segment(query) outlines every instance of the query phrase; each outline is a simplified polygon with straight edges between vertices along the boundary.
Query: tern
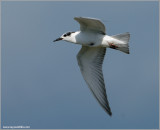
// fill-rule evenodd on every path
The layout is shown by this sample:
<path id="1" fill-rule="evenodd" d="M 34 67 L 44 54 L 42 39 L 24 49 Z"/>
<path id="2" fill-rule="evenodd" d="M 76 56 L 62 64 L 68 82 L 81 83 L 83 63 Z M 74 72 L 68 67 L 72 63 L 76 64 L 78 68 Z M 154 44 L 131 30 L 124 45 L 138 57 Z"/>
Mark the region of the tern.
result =
<path id="1" fill-rule="evenodd" d="M 105 26 L 101 21 L 101 20 L 95 18 L 81 17 L 76 17 L 74 18 L 80 25 L 80 31 L 72 32 L 68 32 L 64 34 L 60 37 L 55 40 L 54 41 L 54 42 L 62 40 L 76 44 L 82 45 L 82 47 L 77 55 L 77 60 L 83 77 L 92 93 L 99 103 L 104 110 L 111 116 L 112 114 L 107 97 L 104 79 L 103 77 L 102 66 L 104 58 L 106 52 L 106 48 L 110 48 L 113 49 L 118 50 L 127 54 L 129 54 L 129 44 L 128 46 L 130 36 L 129 32 L 112 36 L 110 36 L 106 35 L 106 31 Z"/>

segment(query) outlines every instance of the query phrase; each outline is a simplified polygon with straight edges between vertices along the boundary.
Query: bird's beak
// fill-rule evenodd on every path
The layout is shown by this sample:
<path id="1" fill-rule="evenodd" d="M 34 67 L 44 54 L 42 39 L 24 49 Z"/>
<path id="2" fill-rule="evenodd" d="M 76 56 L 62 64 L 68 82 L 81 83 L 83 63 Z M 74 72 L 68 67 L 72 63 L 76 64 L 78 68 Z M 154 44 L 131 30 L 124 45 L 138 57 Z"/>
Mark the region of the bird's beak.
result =
<path id="1" fill-rule="evenodd" d="M 64 39 L 62 38 L 57 38 L 57 39 L 52 42 L 54 42 Z"/>

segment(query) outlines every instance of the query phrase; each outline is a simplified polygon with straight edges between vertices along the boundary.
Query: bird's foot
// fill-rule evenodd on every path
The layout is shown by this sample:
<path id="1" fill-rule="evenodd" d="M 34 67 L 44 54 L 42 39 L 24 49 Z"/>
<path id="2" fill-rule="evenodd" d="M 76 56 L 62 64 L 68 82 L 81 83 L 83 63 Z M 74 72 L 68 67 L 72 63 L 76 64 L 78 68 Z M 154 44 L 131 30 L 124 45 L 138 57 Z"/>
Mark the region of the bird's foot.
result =
<path id="1" fill-rule="evenodd" d="M 113 44 L 114 43 L 109 43 L 109 47 L 113 49 L 117 49 L 119 47 Z"/>

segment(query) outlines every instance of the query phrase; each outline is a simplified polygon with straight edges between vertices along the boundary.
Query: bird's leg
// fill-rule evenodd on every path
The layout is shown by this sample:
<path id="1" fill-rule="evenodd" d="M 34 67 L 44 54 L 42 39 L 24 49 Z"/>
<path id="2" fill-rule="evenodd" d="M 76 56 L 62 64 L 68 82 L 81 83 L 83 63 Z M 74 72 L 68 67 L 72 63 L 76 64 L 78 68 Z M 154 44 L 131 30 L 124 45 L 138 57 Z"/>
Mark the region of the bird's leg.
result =
<path id="1" fill-rule="evenodd" d="M 110 48 L 115 49 L 116 49 L 119 47 L 117 46 L 116 45 L 112 43 L 108 43 Z"/>
<path id="2" fill-rule="evenodd" d="M 95 43 L 90 43 L 89 46 L 93 46 L 94 44 Z"/>

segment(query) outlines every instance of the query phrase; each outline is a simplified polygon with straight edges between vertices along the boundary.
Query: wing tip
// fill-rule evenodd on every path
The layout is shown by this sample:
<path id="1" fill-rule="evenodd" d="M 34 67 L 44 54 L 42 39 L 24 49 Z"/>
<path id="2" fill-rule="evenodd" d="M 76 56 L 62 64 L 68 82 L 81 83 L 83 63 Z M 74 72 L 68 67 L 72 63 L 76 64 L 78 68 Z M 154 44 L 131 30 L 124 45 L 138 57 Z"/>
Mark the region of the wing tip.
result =
<path id="1" fill-rule="evenodd" d="M 110 109 L 105 109 L 105 110 L 110 117 L 112 116 L 112 113 Z"/>
<path id="2" fill-rule="evenodd" d="M 112 116 L 112 112 L 110 110 L 108 113 L 111 118 Z"/>
<path id="3" fill-rule="evenodd" d="M 74 17 L 74 21 L 75 20 L 79 17 Z"/>
<path id="4" fill-rule="evenodd" d="M 77 19 L 88 19 L 97 20 L 101 21 L 101 20 L 96 18 L 90 17 L 84 17 L 80 16 L 76 16 L 74 17 L 75 21 Z"/>
<path id="5" fill-rule="evenodd" d="M 83 18 L 81 17 L 76 16 L 75 18 L 74 16 L 74 20 L 76 20 L 80 18 Z"/>

